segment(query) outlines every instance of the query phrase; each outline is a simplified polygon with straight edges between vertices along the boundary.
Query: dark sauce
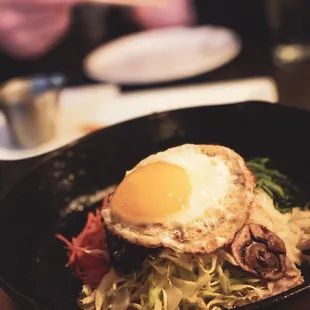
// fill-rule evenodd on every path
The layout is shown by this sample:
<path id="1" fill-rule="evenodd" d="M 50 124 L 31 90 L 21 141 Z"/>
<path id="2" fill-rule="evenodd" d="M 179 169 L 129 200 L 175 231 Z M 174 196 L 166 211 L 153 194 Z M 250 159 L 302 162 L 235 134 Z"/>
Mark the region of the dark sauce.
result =
<path id="1" fill-rule="evenodd" d="M 134 244 L 129 242 L 123 238 L 115 235 L 111 233 L 108 229 L 105 229 L 106 233 L 106 239 L 108 248 L 110 263 L 118 273 L 123 274 L 128 274 L 132 272 L 140 269 L 143 263 L 147 257 L 157 255 L 163 248 L 149 248 Z"/>

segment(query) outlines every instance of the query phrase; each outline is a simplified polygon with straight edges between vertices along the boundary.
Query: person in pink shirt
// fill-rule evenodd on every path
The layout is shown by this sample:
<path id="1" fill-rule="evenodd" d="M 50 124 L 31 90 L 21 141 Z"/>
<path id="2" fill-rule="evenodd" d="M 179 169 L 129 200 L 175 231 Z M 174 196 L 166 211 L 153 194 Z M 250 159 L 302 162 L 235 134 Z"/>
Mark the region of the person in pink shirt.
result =
<path id="1" fill-rule="evenodd" d="M 73 6 L 87 2 L 82 0 L 0 0 L 0 48 L 6 53 L 17 58 L 34 58 L 46 53 L 59 42 L 69 29 L 71 20 L 71 10 Z M 133 7 L 131 10 L 131 15 L 135 22 L 142 27 L 147 29 L 159 27 L 165 27 L 179 25 L 188 25 L 192 23 L 194 19 L 194 14 L 191 5 L 190 0 L 167 0 L 167 4 L 160 6 Z"/>

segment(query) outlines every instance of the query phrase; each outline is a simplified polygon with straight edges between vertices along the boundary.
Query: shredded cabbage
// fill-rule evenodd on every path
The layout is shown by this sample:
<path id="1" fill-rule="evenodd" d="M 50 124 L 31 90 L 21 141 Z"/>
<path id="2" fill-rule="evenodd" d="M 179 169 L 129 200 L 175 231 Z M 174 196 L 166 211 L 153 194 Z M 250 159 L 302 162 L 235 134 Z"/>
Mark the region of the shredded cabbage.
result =
<path id="1" fill-rule="evenodd" d="M 86 286 L 82 287 L 84 296 L 81 300 L 84 309 L 95 310 L 124 310 L 128 309 L 147 310 L 184 310 L 199 309 L 216 310 L 234 307 L 257 301 L 267 296 L 269 292 L 265 283 L 238 268 L 234 258 L 228 253 L 222 250 L 210 255 L 201 256 L 188 254 L 179 254 L 166 248 L 157 258 L 149 257 L 143 264 L 141 271 L 133 273 L 127 276 L 118 276 L 113 268 L 102 280 L 98 288 L 92 291 Z"/>

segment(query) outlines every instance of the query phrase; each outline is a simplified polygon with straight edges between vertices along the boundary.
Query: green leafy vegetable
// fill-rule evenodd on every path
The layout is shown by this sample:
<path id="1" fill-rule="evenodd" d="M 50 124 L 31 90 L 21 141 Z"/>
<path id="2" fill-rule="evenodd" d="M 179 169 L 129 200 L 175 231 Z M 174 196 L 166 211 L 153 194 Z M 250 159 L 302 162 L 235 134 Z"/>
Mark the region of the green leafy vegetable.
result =
<path id="1" fill-rule="evenodd" d="M 275 206 L 281 213 L 286 213 L 291 211 L 295 207 L 299 207 L 299 200 L 301 193 L 297 187 L 291 182 L 287 175 L 282 173 L 267 166 L 271 161 L 267 158 L 256 158 L 247 162 L 248 168 L 252 171 L 256 178 L 257 182 L 257 187 L 263 189 L 269 196 L 273 198 Z"/>

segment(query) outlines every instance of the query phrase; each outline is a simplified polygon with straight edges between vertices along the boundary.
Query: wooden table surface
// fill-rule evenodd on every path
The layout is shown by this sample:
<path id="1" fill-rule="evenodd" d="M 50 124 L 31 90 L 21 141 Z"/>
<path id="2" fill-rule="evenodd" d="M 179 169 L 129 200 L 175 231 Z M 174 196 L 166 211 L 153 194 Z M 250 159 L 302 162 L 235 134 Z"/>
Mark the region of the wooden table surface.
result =
<path id="1" fill-rule="evenodd" d="M 0 309 L 3 310 L 17 310 L 12 300 L 0 289 Z"/>

